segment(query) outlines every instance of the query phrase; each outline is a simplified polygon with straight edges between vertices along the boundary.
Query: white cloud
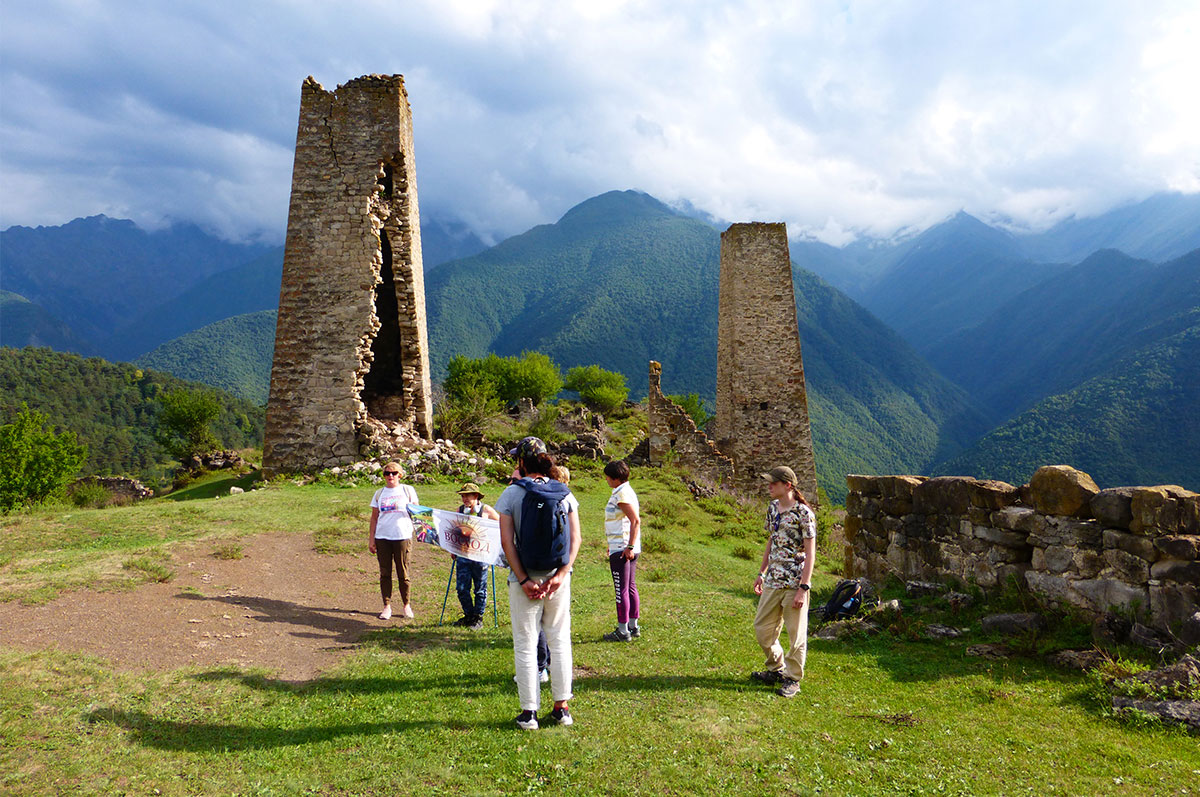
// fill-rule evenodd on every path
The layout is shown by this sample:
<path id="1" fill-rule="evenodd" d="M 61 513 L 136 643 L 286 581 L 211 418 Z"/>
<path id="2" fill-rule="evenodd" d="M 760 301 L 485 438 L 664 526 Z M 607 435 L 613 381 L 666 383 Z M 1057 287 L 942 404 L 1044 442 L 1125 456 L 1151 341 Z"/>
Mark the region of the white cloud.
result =
<path id="1" fill-rule="evenodd" d="M 1161 190 L 1200 191 L 1200 110 L 1193 100 L 1199 12 L 1188 3 L 1024 2 L 997 4 L 847 0 L 700 2 L 681 7 L 635 2 L 499 0 L 420 0 L 416 2 L 92 2 L 9 0 L 0 14 L 0 178 L 0 224 L 56 224 L 97 211 L 150 223 L 173 217 L 192 220 L 231 235 L 283 237 L 300 83 L 310 73 L 329 88 L 365 73 L 405 73 L 415 116 L 419 194 L 426 215 L 457 216 L 492 240 L 556 218 L 576 202 L 610 189 L 638 188 L 669 202 L 685 200 L 722 219 L 785 219 L 791 231 L 833 242 L 931 223 L 959 209 L 1038 228 L 1067 213 L 1093 212 Z"/>

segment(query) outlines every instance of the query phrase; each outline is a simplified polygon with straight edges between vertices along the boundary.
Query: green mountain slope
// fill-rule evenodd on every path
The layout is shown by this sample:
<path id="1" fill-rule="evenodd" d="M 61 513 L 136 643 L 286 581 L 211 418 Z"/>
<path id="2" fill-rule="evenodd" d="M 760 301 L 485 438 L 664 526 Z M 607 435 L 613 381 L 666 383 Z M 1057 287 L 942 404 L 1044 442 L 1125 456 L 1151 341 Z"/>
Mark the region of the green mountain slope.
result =
<path id="1" fill-rule="evenodd" d="M 268 397 L 277 312 L 273 310 L 262 310 L 225 319 L 203 327 L 163 344 L 135 361 L 135 365 L 169 373 L 180 378 L 220 388 L 233 395 L 257 405 L 264 405 Z"/>
<path id="2" fill-rule="evenodd" d="M 1037 468 L 1046 464 L 1069 464 L 1090 473 L 1100 486 L 1172 483 L 1200 491 L 1200 314 L 1199 305 L 1178 320 L 1189 326 L 1122 358 L 1105 372 L 1064 393 L 1045 400 L 993 431 L 969 449 L 938 466 L 937 472 L 999 479 L 1016 484 L 1025 483 Z"/>
<path id="3" fill-rule="evenodd" d="M 189 224 L 147 233 L 130 221 L 93 216 L 55 227 L 11 227 L 0 233 L 0 255 L 5 289 L 20 294 L 66 322 L 85 339 L 100 341 L 148 308 L 184 291 L 197 281 L 250 260 L 269 248 L 259 244 L 238 244 L 222 241 Z"/>
<path id="4" fill-rule="evenodd" d="M 611 192 L 581 203 L 555 224 L 538 227 L 471 258 L 446 264 L 430 275 L 426 285 L 432 360 L 437 373 L 454 354 L 517 353 L 527 348 L 545 352 L 563 367 L 594 363 L 625 374 L 634 394 L 645 394 L 649 359 L 664 363 L 664 388 L 669 392 L 715 395 L 719 233 L 701 221 L 681 216 L 653 198 L 637 192 Z M 980 436 L 987 426 L 964 392 L 948 383 L 870 313 L 808 271 L 796 267 L 794 274 L 820 482 L 833 497 L 843 496 L 845 472 L 921 471 Z"/>
<path id="5" fill-rule="evenodd" d="M 999 422 L 1029 408 L 1043 398 L 1065 392 L 1109 369 L 1116 360 L 1184 329 L 1191 323 L 1189 311 L 1200 306 L 1200 249 L 1161 266 L 1135 259 L 1108 249 L 1004 303 L 981 324 L 949 338 L 929 353 L 931 363 L 972 395 Z"/>
<path id="6" fill-rule="evenodd" d="M 163 302 L 151 305 L 129 323 L 120 327 L 104 343 L 102 350 L 112 360 L 132 360 L 171 340 L 226 318 L 260 311 L 277 309 L 282 275 L 283 247 L 275 247 L 255 259 L 205 278 L 187 290 Z"/>
<path id="7" fill-rule="evenodd" d="M 78 336 L 71 327 L 42 308 L 22 296 L 8 291 L 0 290 L 0 345 L 18 348 L 26 346 L 45 346 L 61 351 L 70 351 L 87 355 L 95 355 L 95 349 L 87 342 Z"/>
<path id="8" fill-rule="evenodd" d="M 861 294 L 861 303 L 923 353 L 959 330 L 976 325 L 1003 302 L 1027 288 L 1062 270 L 1062 266 L 1034 262 L 1026 258 L 1014 236 L 988 226 L 968 214 L 960 213 L 953 218 L 926 231 L 897 249 L 894 259 L 883 274 Z"/>
<path id="9" fill-rule="evenodd" d="M 0 348 L 0 423 L 11 423 L 23 402 L 47 415 L 55 425 L 75 432 L 88 446 L 88 460 L 84 468 L 84 474 L 127 474 L 155 480 L 171 460 L 154 439 L 160 405 L 156 398 L 162 391 L 204 387 L 158 372 L 140 369 L 129 363 L 117 363 L 41 348 L 4 348 Z M 212 426 L 215 435 L 227 447 L 261 446 L 265 413 L 261 408 L 218 391 L 223 413 Z"/>

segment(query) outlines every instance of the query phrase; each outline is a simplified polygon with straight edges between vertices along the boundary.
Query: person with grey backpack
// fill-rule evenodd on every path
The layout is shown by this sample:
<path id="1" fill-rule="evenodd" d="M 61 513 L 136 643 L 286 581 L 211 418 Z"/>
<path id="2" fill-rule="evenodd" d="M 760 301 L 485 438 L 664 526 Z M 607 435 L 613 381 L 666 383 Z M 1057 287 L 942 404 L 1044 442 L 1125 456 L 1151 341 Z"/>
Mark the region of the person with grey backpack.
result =
<path id="1" fill-rule="evenodd" d="M 540 694 L 536 652 L 539 629 L 545 633 L 550 653 L 550 678 L 553 708 L 540 723 L 570 726 L 573 722 L 567 702 L 573 697 L 570 601 L 570 574 L 580 546 L 581 534 L 576 501 L 566 486 L 550 477 L 555 464 L 542 439 L 526 436 L 512 452 L 517 458 L 520 478 L 502 492 L 495 507 L 500 516 L 501 543 L 510 568 L 508 582 L 516 677 L 521 711 L 515 721 L 519 728 L 530 730 L 539 728 Z"/>

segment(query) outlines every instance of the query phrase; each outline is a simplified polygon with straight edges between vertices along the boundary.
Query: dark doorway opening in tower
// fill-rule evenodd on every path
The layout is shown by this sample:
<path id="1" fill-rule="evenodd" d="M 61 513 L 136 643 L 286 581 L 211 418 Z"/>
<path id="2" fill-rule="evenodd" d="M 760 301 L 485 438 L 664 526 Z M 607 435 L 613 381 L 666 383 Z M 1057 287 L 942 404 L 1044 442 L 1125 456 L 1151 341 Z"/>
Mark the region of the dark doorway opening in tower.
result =
<path id="1" fill-rule="evenodd" d="M 374 305 L 380 327 L 372 344 L 373 361 L 364 379 L 362 399 L 372 417 L 382 421 L 397 421 L 406 417 L 406 404 L 403 393 L 404 383 L 402 356 L 402 339 L 399 320 L 399 307 L 394 276 L 392 250 L 386 230 L 380 230 L 380 239 L 382 260 L 381 281 L 374 289 Z"/>

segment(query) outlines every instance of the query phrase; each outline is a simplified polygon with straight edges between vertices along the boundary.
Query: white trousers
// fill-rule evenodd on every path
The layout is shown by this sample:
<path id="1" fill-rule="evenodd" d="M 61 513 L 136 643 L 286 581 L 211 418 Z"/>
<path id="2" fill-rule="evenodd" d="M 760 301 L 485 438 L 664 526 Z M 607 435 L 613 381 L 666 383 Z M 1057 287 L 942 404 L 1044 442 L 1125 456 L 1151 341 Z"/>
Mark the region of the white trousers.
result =
<path id="1" fill-rule="evenodd" d="M 540 707 L 540 688 L 536 658 L 536 649 L 539 630 L 544 630 L 551 657 L 550 666 L 551 691 L 554 701 L 571 700 L 573 671 L 570 618 L 570 574 L 555 593 L 548 598 L 532 601 L 515 581 L 509 581 L 509 602 L 514 648 L 514 663 L 521 709 L 537 711 Z"/>

